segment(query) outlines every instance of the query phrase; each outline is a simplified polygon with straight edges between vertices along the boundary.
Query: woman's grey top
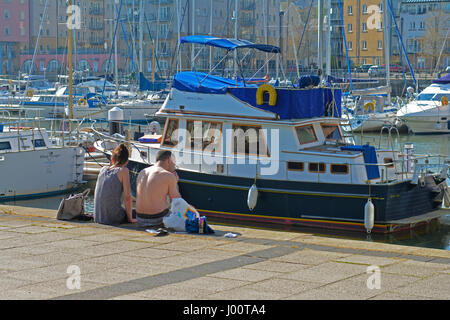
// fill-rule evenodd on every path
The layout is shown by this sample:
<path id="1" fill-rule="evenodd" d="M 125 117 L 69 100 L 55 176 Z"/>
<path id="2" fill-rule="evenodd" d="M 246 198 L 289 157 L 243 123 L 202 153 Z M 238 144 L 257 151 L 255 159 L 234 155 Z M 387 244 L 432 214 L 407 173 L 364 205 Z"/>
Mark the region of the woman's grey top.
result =
<path id="1" fill-rule="evenodd" d="M 119 179 L 118 174 L 120 167 L 116 167 L 112 168 L 108 167 L 103 167 L 99 173 L 96 185 L 94 197 L 94 221 L 101 224 L 114 225 L 123 223 L 127 221 L 126 210 L 121 205 L 121 200 L 123 192 L 123 185 Z"/>

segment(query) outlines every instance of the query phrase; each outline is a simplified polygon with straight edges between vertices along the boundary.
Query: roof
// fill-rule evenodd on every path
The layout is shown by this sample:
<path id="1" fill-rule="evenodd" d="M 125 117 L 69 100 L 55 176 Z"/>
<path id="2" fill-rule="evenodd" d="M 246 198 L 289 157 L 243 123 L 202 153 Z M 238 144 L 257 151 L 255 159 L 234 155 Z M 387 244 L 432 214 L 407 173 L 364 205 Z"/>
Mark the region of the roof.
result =
<path id="1" fill-rule="evenodd" d="M 228 50 L 234 50 L 240 48 L 251 48 L 266 52 L 280 53 L 281 49 L 275 46 L 264 44 L 256 44 L 246 40 L 235 39 L 221 38 L 203 35 L 192 35 L 190 36 L 182 37 L 180 40 L 181 43 L 193 43 L 207 45 L 222 48 Z"/>

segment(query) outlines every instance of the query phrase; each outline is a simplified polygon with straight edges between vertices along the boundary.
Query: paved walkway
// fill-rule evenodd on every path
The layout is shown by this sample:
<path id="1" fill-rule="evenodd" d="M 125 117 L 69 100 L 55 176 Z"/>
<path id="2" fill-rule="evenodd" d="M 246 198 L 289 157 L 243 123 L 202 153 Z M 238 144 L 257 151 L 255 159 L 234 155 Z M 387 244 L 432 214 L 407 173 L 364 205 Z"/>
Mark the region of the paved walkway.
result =
<path id="1" fill-rule="evenodd" d="M 227 300 L 246 299 L 450 299 L 450 251 L 420 248 L 314 236 L 310 234 L 272 231 L 255 229 L 212 225 L 216 235 L 199 235 L 173 234 L 163 237 L 158 237 L 129 225 L 112 227 L 89 223 L 62 222 L 55 219 L 56 211 L 0 205 L 0 299 L 186 299 L 190 300 L 205 299 Z M 223 237 L 226 232 L 235 232 L 239 236 L 233 239 Z M 81 273 L 78 279 L 77 270 Z"/>

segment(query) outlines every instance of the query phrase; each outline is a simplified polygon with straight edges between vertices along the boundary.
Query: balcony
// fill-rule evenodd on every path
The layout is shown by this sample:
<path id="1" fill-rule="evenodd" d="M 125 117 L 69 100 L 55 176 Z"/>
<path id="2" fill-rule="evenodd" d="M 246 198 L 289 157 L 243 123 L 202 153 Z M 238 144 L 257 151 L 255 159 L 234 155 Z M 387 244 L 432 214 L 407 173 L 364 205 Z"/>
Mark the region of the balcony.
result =
<path id="1" fill-rule="evenodd" d="M 150 4 L 157 5 L 159 4 L 164 5 L 171 4 L 175 1 L 173 0 L 149 0 Z"/>
<path id="2" fill-rule="evenodd" d="M 251 11 L 255 10 L 256 6 L 255 2 L 254 1 L 250 1 L 246 0 L 248 1 L 243 1 L 241 9 L 244 11 Z"/>
<path id="3" fill-rule="evenodd" d="M 244 18 L 240 21 L 240 25 L 243 27 L 250 27 L 255 25 L 255 20 L 254 18 L 246 17 Z"/>
<path id="4" fill-rule="evenodd" d="M 99 7 L 90 7 L 89 10 L 89 14 L 94 15 L 104 15 L 104 9 Z"/>
<path id="5" fill-rule="evenodd" d="M 104 28 L 104 23 L 96 22 L 93 22 L 89 23 L 89 29 L 94 30 L 103 30 Z"/>
<path id="6" fill-rule="evenodd" d="M 103 45 L 105 41 L 105 39 L 100 37 L 90 37 L 89 39 L 89 43 L 92 45 Z"/>

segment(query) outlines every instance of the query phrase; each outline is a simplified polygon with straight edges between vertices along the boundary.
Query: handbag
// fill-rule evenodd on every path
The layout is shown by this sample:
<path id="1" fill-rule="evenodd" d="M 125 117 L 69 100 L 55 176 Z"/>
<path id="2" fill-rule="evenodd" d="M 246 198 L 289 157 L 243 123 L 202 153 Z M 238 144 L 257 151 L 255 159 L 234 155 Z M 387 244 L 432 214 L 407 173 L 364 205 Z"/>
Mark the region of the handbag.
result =
<path id="1" fill-rule="evenodd" d="M 65 198 L 61 201 L 58 209 L 57 218 L 59 220 L 71 220 L 78 219 L 85 216 L 84 201 L 90 192 L 89 188 L 84 191 L 84 192 L 76 194 L 72 194 Z"/>

